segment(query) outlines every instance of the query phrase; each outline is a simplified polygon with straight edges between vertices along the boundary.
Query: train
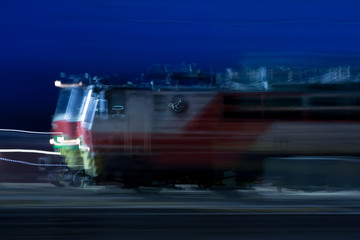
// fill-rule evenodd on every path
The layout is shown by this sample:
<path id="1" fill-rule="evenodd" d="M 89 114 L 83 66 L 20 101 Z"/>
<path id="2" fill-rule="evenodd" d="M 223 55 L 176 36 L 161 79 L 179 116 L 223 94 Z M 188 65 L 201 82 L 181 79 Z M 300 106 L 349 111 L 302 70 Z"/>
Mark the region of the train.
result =
<path id="1" fill-rule="evenodd" d="M 71 78 L 71 83 L 65 84 L 65 78 L 55 83 L 60 89 L 58 102 L 52 121 L 53 136 L 50 141 L 56 151 L 61 153 L 66 168 L 61 169 L 55 168 L 49 172 L 51 181 L 57 185 L 72 185 L 81 186 L 110 181 L 129 187 L 150 186 L 157 184 L 173 185 L 190 183 L 206 188 L 216 185 L 222 185 L 230 176 L 238 187 L 261 181 L 264 175 L 266 158 L 285 159 L 303 157 L 316 158 L 320 156 L 339 157 L 349 159 L 358 158 L 360 154 L 360 87 L 355 84 L 329 84 L 325 85 L 313 84 L 280 84 L 269 89 L 267 84 L 238 89 L 220 87 L 212 75 L 202 75 L 201 80 L 197 82 L 198 75 L 182 77 L 178 75 L 177 82 L 162 86 L 156 85 L 152 79 L 148 79 L 148 85 L 141 86 L 126 82 L 117 85 L 105 84 L 86 74 L 79 78 Z M 179 79 L 191 83 L 180 86 Z"/>

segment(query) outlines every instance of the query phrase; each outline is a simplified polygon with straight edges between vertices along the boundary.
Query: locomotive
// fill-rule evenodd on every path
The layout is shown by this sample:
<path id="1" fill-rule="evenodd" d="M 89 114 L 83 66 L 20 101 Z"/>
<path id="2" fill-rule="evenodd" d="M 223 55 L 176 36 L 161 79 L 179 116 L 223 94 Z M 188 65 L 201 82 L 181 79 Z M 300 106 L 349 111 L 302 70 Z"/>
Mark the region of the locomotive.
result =
<path id="1" fill-rule="evenodd" d="M 52 172 L 52 181 L 58 185 L 71 184 L 79 186 L 104 181 L 115 181 L 130 187 L 160 183 L 170 184 L 191 183 L 207 188 L 215 184 L 223 184 L 223 180 L 230 175 L 234 178 L 237 185 L 243 185 L 261 180 L 264 173 L 265 160 L 272 157 L 287 159 L 296 156 L 327 156 L 358 157 L 360 153 L 358 149 L 360 142 L 360 98 L 358 86 L 343 87 L 339 86 L 297 85 L 291 89 L 282 87 L 267 89 L 267 84 L 238 89 L 221 88 L 212 75 L 202 75 L 200 84 L 196 84 L 197 74 L 184 77 L 178 74 L 177 82 L 162 86 L 156 85 L 152 79 L 148 79 L 148 84 L 135 85 L 128 82 L 116 85 L 105 84 L 88 75 L 78 78 L 72 78 L 73 82 L 65 85 L 65 77 L 54 85 L 60 87 L 59 101 L 52 122 L 52 126 L 54 134 L 50 142 L 63 157 L 67 167 L 61 170 L 57 169 Z M 190 81 L 191 84 L 180 85 L 179 81 Z M 167 75 L 162 79 L 166 82 Z"/>

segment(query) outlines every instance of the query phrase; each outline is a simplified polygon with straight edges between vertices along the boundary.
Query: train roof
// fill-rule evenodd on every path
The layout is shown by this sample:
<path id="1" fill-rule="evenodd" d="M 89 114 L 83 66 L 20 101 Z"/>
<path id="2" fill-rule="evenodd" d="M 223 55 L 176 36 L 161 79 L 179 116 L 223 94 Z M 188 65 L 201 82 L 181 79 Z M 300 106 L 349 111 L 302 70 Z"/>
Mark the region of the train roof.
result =
<path id="1" fill-rule="evenodd" d="M 266 89 L 259 88 L 252 86 L 244 86 L 240 88 L 221 88 L 217 86 L 201 87 L 192 87 L 182 86 L 172 87 L 167 86 L 155 88 L 150 87 L 146 86 L 122 85 L 102 85 L 101 89 L 118 89 L 129 90 L 152 91 L 159 91 L 157 92 L 166 91 L 183 92 L 185 91 L 192 92 L 196 91 L 197 92 L 254 92 L 254 93 L 259 92 L 316 92 L 360 92 L 360 83 L 352 83 L 350 84 L 276 84 L 272 85 L 269 89 L 265 90 Z"/>
<path id="2" fill-rule="evenodd" d="M 352 80 L 337 82 L 325 82 L 309 80 L 293 81 L 272 81 L 265 78 L 261 81 L 245 81 L 220 78 L 218 80 L 215 74 L 209 74 L 201 72 L 194 73 L 182 72 L 171 72 L 171 74 L 161 72 L 156 76 L 156 72 L 149 75 L 140 75 L 140 77 L 131 77 L 127 75 L 117 75 L 100 77 L 96 76 L 91 78 L 89 74 L 77 75 L 71 75 L 66 77 L 64 73 L 61 77 L 61 82 L 67 83 L 78 84 L 85 86 L 93 86 L 98 89 L 102 89 L 117 88 L 150 91 L 205 91 L 228 92 L 302 92 L 335 91 L 360 91 L 360 81 L 352 81 Z"/>

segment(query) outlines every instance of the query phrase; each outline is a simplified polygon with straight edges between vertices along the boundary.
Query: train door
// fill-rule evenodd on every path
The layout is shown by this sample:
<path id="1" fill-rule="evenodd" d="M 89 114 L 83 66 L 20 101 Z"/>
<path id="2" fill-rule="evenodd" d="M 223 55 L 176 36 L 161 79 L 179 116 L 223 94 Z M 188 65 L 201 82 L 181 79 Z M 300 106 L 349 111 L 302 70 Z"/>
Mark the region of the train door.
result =
<path id="1" fill-rule="evenodd" d="M 128 135 L 129 139 L 128 140 L 129 146 L 128 150 L 131 155 L 135 156 L 147 156 L 150 152 L 150 125 L 151 127 L 150 120 L 152 106 L 151 105 L 152 103 L 148 92 L 136 91 L 138 92 L 130 92 L 128 96 L 127 108 Z"/>
<path id="2" fill-rule="evenodd" d="M 122 89 L 113 89 L 108 92 L 107 100 L 108 98 L 109 120 L 103 123 L 108 125 L 101 128 L 103 129 L 107 129 L 105 138 L 110 139 L 110 145 L 115 145 L 116 143 L 117 152 L 132 155 L 142 155 L 150 152 L 150 124 L 149 117 L 152 102 L 149 99 L 148 92 L 126 90 Z"/>
<path id="3" fill-rule="evenodd" d="M 105 141 L 101 141 L 106 145 L 103 147 L 111 147 L 112 151 L 116 150 L 116 154 L 123 154 L 127 152 L 129 147 L 128 124 L 129 119 L 127 106 L 126 105 L 126 90 L 122 89 L 115 89 L 117 88 L 109 90 L 106 94 L 107 104 L 108 114 L 108 118 L 106 121 L 102 121 L 102 127 L 101 125 L 102 134 L 100 138 Z"/>

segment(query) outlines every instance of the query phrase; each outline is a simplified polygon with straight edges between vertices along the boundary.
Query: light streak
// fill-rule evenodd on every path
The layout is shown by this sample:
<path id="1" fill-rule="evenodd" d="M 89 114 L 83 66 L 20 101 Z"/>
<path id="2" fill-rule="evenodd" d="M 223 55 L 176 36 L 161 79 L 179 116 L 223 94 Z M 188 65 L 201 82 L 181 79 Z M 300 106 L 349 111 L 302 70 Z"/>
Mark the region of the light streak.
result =
<path id="1" fill-rule="evenodd" d="M 89 106 L 91 98 L 92 90 L 93 89 L 90 89 L 87 96 L 84 108 L 82 114 L 81 121 L 84 122 L 86 116 L 87 110 Z"/>
<path id="2" fill-rule="evenodd" d="M 79 145 L 79 148 L 85 150 L 86 151 L 90 151 L 90 147 L 86 146 L 83 146 Z"/>
<path id="3" fill-rule="evenodd" d="M 0 129 L 0 131 L 9 132 L 18 132 L 22 133 L 37 134 L 49 134 L 47 135 L 54 134 L 64 134 L 61 132 L 46 132 L 30 131 L 25 130 L 13 129 Z"/>
<path id="4" fill-rule="evenodd" d="M 61 153 L 59 152 L 45 151 L 41 150 L 25 149 L 0 149 L 0 154 L 1 152 L 4 153 L 16 152 L 29 153 L 37 153 L 41 154 L 56 155 L 61 155 Z"/>
<path id="5" fill-rule="evenodd" d="M 86 151 L 90 151 L 90 148 L 87 146 L 83 146 L 82 147 L 80 138 L 65 140 L 64 137 L 58 137 L 56 140 L 56 142 L 54 139 L 50 139 L 50 144 L 57 146 L 74 146 L 78 145 L 80 149 L 82 149 Z"/>
<path id="6" fill-rule="evenodd" d="M 61 83 L 61 82 L 60 80 L 56 80 L 55 82 L 55 86 L 58 87 L 62 88 L 71 87 L 78 87 L 82 86 L 82 82 L 71 84 L 65 84 Z"/>
<path id="7" fill-rule="evenodd" d="M 57 146 L 66 145 L 80 145 L 81 141 L 79 138 L 66 140 L 65 141 L 64 137 L 58 137 L 56 140 L 56 142 L 54 139 L 50 139 L 50 144 Z"/>
<path id="8" fill-rule="evenodd" d="M 52 167 L 83 167 L 83 165 L 75 165 L 57 164 L 50 164 L 42 163 L 44 164 L 39 163 L 25 162 L 27 161 L 16 160 L 5 158 L 0 158 L 0 161 L 10 162 L 13 163 L 17 163 L 26 165 L 35 166 Z"/>

